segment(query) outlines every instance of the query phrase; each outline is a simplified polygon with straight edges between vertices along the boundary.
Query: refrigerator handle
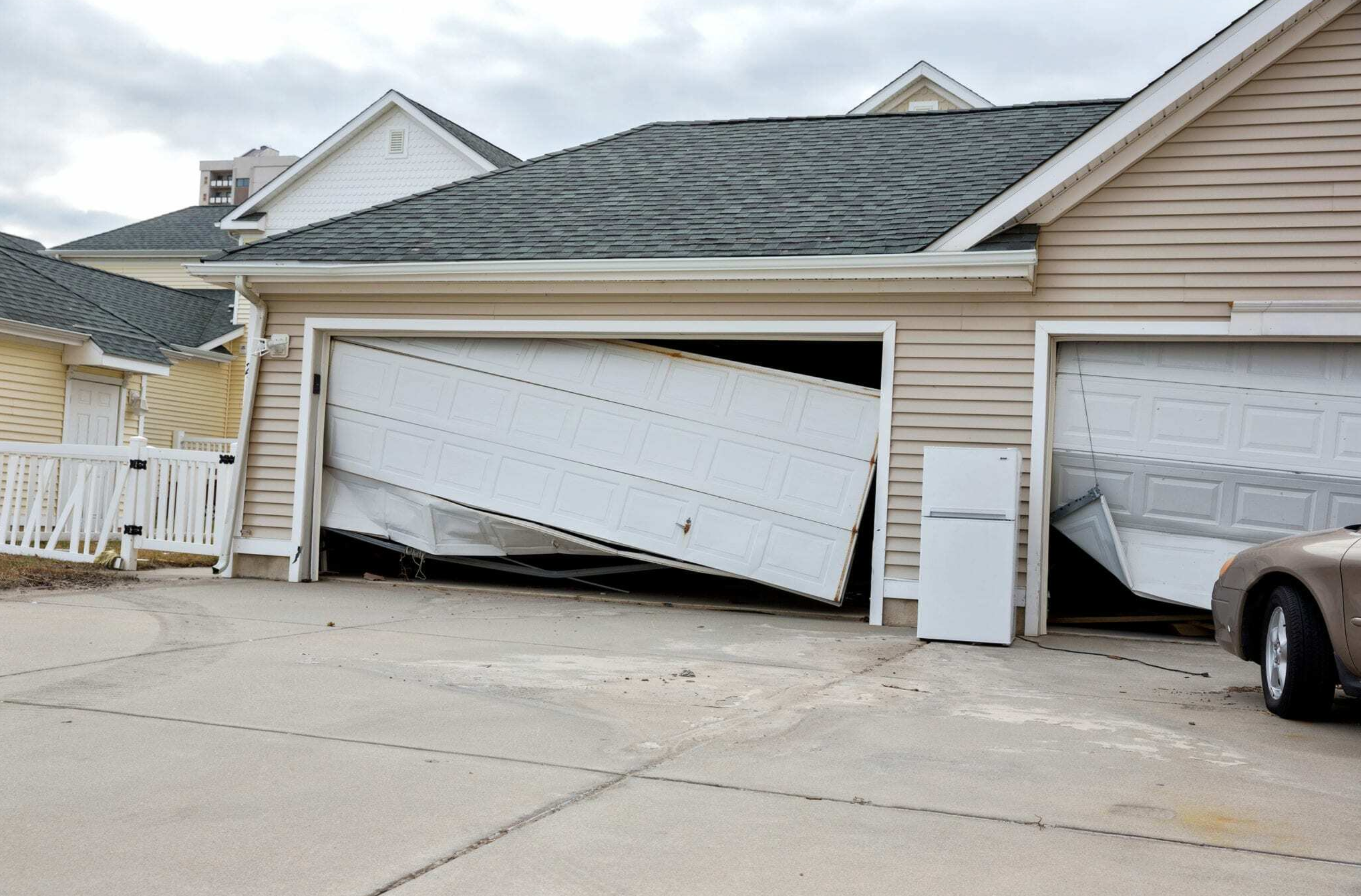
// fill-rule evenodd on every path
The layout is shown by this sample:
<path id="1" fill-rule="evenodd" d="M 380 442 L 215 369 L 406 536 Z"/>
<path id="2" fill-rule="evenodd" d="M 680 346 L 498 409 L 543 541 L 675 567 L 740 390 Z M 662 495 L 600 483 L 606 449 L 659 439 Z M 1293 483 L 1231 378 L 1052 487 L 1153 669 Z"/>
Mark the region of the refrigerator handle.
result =
<path id="1" fill-rule="evenodd" d="M 1000 521 L 1011 521 L 1012 516 L 1002 512 L 943 509 L 941 510 L 931 510 L 924 515 L 928 518 L 939 519 L 995 520 Z"/>

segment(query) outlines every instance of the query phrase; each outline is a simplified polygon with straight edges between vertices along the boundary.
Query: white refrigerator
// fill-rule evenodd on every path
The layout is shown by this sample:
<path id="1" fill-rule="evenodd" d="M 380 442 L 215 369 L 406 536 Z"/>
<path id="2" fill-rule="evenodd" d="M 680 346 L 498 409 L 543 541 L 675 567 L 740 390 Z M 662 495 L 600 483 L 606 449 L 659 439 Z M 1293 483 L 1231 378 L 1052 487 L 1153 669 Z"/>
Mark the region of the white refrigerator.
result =
<path id="1" fill-rule="evenodd" d="M 1015 638 L 1015 614 L 1013 596 L 1016 582 L 1021 470 L 1019 449 L 960 448 L 931 446 L 924 448 L 918 618 L 917 635 L 924 639 L 987 643 L 1009 645 Z"/>

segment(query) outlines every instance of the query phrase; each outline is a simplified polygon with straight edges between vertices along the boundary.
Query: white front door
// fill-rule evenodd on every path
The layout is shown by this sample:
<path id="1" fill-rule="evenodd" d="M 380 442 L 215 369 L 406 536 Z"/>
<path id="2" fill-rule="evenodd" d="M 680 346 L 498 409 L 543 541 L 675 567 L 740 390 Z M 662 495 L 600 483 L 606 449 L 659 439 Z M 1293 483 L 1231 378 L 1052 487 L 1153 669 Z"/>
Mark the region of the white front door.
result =
<path id="1" fill-rule="evenodd" d="M 72 378 L 68 380 L 67 409 L 63 442 L 68 444 L 115 445 L 119 443 L 119 425 L 122 395 L 122 387 L 112 383 Z"/>

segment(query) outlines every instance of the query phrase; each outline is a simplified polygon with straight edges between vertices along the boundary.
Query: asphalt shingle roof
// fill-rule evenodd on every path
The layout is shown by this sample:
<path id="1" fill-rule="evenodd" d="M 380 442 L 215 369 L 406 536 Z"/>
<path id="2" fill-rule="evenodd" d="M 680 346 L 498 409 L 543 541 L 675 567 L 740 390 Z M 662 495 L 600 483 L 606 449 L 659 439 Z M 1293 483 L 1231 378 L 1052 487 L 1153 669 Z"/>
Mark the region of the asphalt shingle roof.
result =
<path id="1" fill-rule="evenodd" d="M 1118 99 L 928 113 L 654 124 L 269 238 L 208 259 L 352 262 L 470 261 L 532 259 L 758 256 L 907 253 L 922 249 L 1118 107 Z"/>
<path id="2" fill-rule="evenodd" d="M 163 349 L 172 346 L 196 347 L 235 330 L 231 322 L 232 290 L 177 290 L 33 253 L 0 247 L 0 318 L 88 334 L 96 344 L 107 353 L 121 357 L 161 364 L 168 362 Z"/>
<path id="3" fill-rule="evenodd" d="M 520 163 L 522 160 L 454 122 L 437 113 L 420 103 L 403 94 L 404 98 L 442 128 L 486 159 L 499 169 Z"/>
<path id="4" fill-rule="evenodd" d="M 58 251 L 78 251 L 201 252 L 205 254 L 237 245 L 237 239 L 215 225 L 236 207 L 228 205 L 208 206 L 192 206 L 54 247 Z"/>
<path id="5" fill-rule="evenodd" d="M 0 248 L 7 248 L 19 251 L 42 253 L 45 247 L 38 241 L 7 233 L 0 232 Z"/>

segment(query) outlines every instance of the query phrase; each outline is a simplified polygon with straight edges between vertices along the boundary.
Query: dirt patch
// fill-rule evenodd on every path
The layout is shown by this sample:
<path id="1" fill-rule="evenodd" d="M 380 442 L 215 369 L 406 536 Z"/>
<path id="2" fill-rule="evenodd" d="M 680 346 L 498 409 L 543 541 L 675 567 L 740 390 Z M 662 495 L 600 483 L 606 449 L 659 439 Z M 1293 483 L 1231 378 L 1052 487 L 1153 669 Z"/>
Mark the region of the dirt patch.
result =
<path id="1" fill-rule="evenodd" d="M 77 590 L 128 584 L 138 581 L 136 574 L 106 569 L 93 564 L 58 561 L 28 556 L 0 554 L 0 600 L 14 600 L 23 592 L 31 590 Z M 215 557 L 154 551 L 139 553 L 139 570 L 200 568 L 214 565 Z"/>
<path id="2" fill-rule="evenodd" d="M 20 592 L 32 589 L 61 590 L 101 587 L 121 582 L 135 581 L 135 576 L 97 567 L 92 564 L 63 562 L 27 556 L 7 555 L 0 554 L 0 600 L 15 598 Z"/>

